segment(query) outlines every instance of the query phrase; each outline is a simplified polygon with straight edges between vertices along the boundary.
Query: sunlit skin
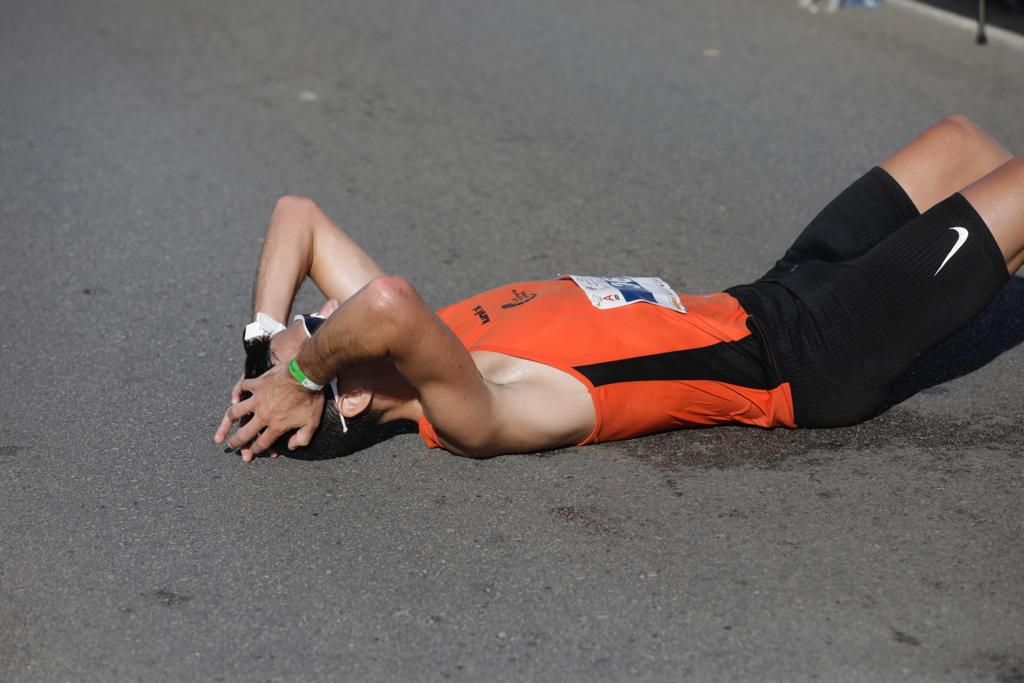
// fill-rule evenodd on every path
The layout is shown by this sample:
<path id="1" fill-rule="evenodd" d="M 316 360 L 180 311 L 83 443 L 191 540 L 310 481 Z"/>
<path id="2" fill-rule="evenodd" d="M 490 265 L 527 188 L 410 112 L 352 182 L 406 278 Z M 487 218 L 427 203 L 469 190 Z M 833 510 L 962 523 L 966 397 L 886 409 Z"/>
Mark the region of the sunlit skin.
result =
<path id="1" fill-rule="evenodd" d="M 293 431 L 288 448 L 306 445 L 318 426 L 324 400 L 322 394 L 305 389 L 288 374 L 286 364 L 293 356 L 309 378 L 322 384 L 339 377 L 339 411 L 348 418 L 370 408 L 382 411 L 384 420 L 429 418 L 445 448 L 457 454 L 476 457 L 547 449 L 577 443 L 593 430 L 596 415 L 587 388 L 573 376 L 549 366 L 498 353 L 469 351 L 427 306 L 407 279 L 387 274 L 310 199 L 285 196 L 278 201 L 270 220 L 253 291 L 253 312 L 262 311 L 279 320 L 288 320 L 297 289 L 308 275 L 328 299 L 319 312 L 329 318 L 309 340 L 298 322 L 272 339 L 275 367 L 261 377 L 237 383 L 231 393 L 231 404 L 215 434 L 215 441 L 240 449 L 245 462 L 266 451 L 282 435 Z M 1024 157 L 1015 158 L 988 134 L 963 116 L 951 116 L 940 121 L 880 164 L 899 183 L 922 212 L 955 192 L 961 192 L 987 223 L 1012 274 L 1024 264 Z M 252 419 L 232 432 L 233 426 L 247 415 Z M 240 401 L 241 391 L 253 396 Z"/>
<path id="2" fill-rule="evenodd" d="M 387 275 L 309 199 L 287 196 L 278 200 L 270 221 L 253 292 L 253 311 L 262 311 L 279 320 L 288 320 L 295 292 L 308 275 L 329 300 L 320 312 L 330 317 L 309 341 L 296 322 L 272 341 L 272 352 L 283 362 L 294 353 L 306 374 L 320 384 L 337 375 L 341 413 L 348 418 L 370 408 L 382 412 L 382 421 L 419 418 L 426 412 L 449 450 L 466 455 L 484 456 L 512 450 L 525 451 L 577 443 L 593 429 L 594 410 L 586 387 L 565 372 L 537 363 L 490 352 L 468 352 L 404 279 Z M 240 449 L 245 462 L 265 451 L 284 433 L 295 430 L 288 443 L 291 449 L 307 444 L 319 423 L 322 395 L 305 390 L 291 378 L 282 362 L 260 378 L 238 382 L 232 392 L 232 403 L 215 435 L 215 441 Z M 251 420 L 229 437 L 232 425 L 248 414 Z M 301 428 L 283 426 L 305 415 Z M 254 394 L 244 402 L 238 399 L 245 390 Z"/>

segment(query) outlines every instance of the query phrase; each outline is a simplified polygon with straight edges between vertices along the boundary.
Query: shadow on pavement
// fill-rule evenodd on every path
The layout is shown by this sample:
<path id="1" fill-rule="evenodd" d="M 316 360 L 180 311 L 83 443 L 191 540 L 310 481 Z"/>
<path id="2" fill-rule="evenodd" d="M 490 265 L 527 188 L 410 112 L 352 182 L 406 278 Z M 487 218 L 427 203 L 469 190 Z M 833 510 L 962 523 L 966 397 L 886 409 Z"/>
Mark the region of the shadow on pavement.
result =
<path id="1" fill-rule="evenodd" d="M 887 410 L 920 392 L 973 372 L 1024 341 L 1024 279 L 1012 277 L 986 309 L 973 321 L 954 335 L 921 356 L 902 379 L 894 386 L 883 410 Z"/>
<path id="2" fill-rule="evenodd" d="M 418 434 L 418 424 L 409 420 L 397 420 L 379 426 L 370 444 L 366 445 L 365 448 L 382 443 L 402 434 Z M 345 451 L 339 454 L 317 455 L 307 455 L 300 450 L 295 452 L 286 451 L 281 454 L 291 459 L 306 461 L 331 460 L 341 457 L 346 457 L 353 453 Z M 358 453 L 362 448 L 353 452 Z"/>

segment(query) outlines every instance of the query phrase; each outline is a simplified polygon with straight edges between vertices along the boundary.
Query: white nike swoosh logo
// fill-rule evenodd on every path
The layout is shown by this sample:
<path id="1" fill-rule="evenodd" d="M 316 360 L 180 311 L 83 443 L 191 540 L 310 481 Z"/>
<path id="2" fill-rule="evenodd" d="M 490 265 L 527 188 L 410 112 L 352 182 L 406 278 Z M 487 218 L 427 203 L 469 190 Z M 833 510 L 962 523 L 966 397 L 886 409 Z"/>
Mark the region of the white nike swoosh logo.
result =
<path id="1" fill-rule="evenodd" d="M 950 227 L 949 229 L 957 232 L 958 236 L 957 241 L 950 252 L 947 255 L 933 276 L 938 274 L 950 259 L 962 246 L 966 241 L 969 234 L 967 229 L 963 227 Z"/>

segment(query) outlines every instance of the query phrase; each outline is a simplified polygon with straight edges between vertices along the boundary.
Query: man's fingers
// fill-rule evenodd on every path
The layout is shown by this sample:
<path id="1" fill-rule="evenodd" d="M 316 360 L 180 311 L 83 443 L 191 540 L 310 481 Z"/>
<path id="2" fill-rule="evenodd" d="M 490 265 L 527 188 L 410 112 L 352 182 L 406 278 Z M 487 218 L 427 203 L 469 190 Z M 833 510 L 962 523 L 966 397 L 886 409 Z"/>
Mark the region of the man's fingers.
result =
<path id="1" fill-rule="evenodd" d="M 256 457 L 250 448 L 246 448 L 241 451 L 243 458 L 243 462 L 250 462 Z M 267 454 L 272 458 L 275 458 L 279 457 L 277 450 L 272 446 L 263 452 Z"/>
<path id="2" fill-rule="evenodd" d="M 233 405 L 239 403 L 241 399 L 241 384 L 244 378 L 244 374 L 235 384 L 232 390 L 231 397 L 231 404 Z"/>
<path id="3" fill-rule="evenodd" d="M 282 433 L 281 431 L 268 428 L 263 431 L 250 448 L 253 456 L 257 455 L 270 448 L 277 439 Z"/>
<path id="4" fill-rule="evenodd" d="M 228 444 L 234 448 L 239 448 L 246 446 L 258 436 L 259 431 L 266 425 L 259 423 L 255 417 L 245 425 L 239 428 L 228 440 Z"/>
<path id="5" fill-rule="evenodd" d="M 236 420 L 236 418 L 231 417 L 231 413 L 229 408 L 222 420 L 215 434 L 214 441 L 218 444 L 222 443 Z"/>
<path id="6" fill-rule="evenodd" d="M 307 426 L 298 430 L 288 441 L 288 450 L 294 450 L 303 447 L 308 446 L 315 431 L 315 427 L 311 428 Z"/>
<path id="7" fill-rule="evenodd" d="M 261 376 L 262 377 L 256 378 L 244 379 L 240 380 L 239 385 L 240 392 L 247 392 L 254 393 L 253 389 L 258 387 L 258 385 L 265 378 Z"/>
<path id="8" fill-rule="evenodd" d="M 238 420 L 248 415 L 255 413 L 256 403 L 255 397 L 250 397 L 250 398 L 233 405 L 228 409 L 228 415 L 232 417 L 233 420 Z"/>
<path id="9" fill-rule="evenodd" d="M 232 409 L 240 403 L 241 399 L 241 383 L 244 378 L 244 374 L 236 383 L 233 388 L 231 394 L 231 404 L 215 433 L 214 439 L 215 443 L 220 444 L 224 442 L 233 424 L 242 416 L 236 413 L 232 413 Z"/>
<path id="10" fill-rule="evenodd" d="M 237 414 L 231 410 L 241 402 L 241 384 L 244 379 L 244 375 L 242 375 L 233 387 L 231 394 L 231 404 L 215 433 L 214 439 L 215 443 L 220 444 L 224 442 L 233 424 L 247 413 Z"/>

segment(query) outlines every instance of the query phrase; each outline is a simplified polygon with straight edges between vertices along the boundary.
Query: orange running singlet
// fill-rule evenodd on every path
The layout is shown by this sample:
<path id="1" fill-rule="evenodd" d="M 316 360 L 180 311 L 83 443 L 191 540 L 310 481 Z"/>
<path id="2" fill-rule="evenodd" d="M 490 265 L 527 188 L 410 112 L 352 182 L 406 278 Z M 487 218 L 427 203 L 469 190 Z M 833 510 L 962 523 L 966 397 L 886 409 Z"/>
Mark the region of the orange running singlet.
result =
<path id="1" fill-rule="evenodd" d="M 725 293 L 679 296 L 686 313 L 643 301 L 607 310 L 595 307 L 581 288 L 570 279 L 515 283 L 490 290 L 448 307 L 437 313 L 470 351 L 487 350 L 542 363 L 573 375 L 589 389 L 595 408 L 596 428 L 581 444 L 621 439 L 688 426 L 741 423 L 766 427 L 795 426 L 790 388 L 764 367 L 760 345 L 746 325 L 748 315 L 736 299 Z M 420 434 L 429 447 L 439 447 L 439 440 L 425 417 L 420 422 Z"/>

